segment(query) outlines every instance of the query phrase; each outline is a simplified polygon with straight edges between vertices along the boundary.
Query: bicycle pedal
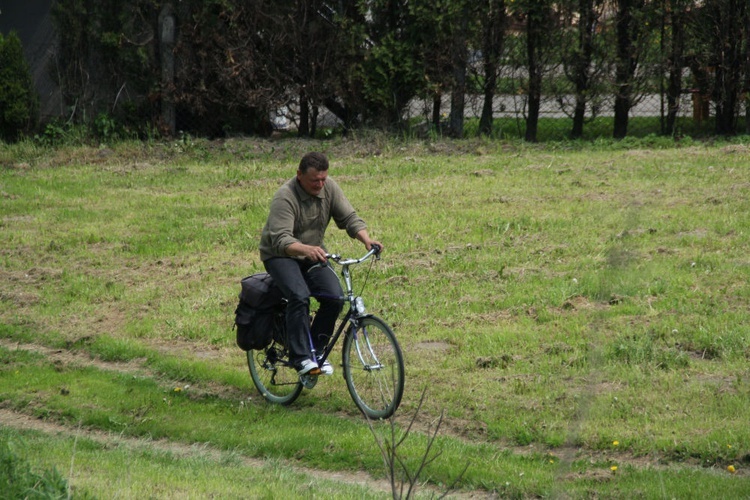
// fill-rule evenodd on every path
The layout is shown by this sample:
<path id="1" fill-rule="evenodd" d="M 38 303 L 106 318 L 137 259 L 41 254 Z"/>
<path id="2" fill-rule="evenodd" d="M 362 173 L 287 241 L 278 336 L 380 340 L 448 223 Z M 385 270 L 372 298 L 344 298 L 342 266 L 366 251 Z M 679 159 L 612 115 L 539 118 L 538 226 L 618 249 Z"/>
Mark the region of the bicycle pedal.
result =
<path id="1" fill-rule="evenodd" d="M 308 389 L 312 389 L 317 384 L 318 378 L 318 374 L 311 374 L 316 370 L 312 370 L 312 371 L 300 376 L 300 382 L 304 388 Z M 319 373 L 319 368 L 318 371 Z"/>

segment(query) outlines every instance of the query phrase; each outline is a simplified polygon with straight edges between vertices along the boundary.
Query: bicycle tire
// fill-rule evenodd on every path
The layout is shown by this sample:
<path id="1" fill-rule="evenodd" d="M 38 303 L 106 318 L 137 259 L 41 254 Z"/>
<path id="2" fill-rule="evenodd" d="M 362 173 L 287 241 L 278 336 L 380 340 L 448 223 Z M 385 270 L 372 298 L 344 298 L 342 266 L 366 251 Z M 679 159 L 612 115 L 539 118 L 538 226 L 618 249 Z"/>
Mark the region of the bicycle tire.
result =
<path id="1" fill-rule="evenodd" d="M 295 369 L 284 359 L 283 351 L 277 344 L 273 344 L 265 349 L 247 351 L 247 361 L 252 381 L 259 392 L 268 402 L 286 406 L 294 402 L 302 392 L 303 386 Z"/>
<path id="2" fill-rule="evenodd" d="M 370 419 L 382 419 L 391 417 L 400 404 L 404 389 L 405 370 L 402 352 L 394 334 L 389 326 L 381 319 L 373 316 L 369 316 L 359 320 L 357 328 L 350 327 L 344 340 L 342 357 L 343 373 L 350 395 L 359 409 Z"/>

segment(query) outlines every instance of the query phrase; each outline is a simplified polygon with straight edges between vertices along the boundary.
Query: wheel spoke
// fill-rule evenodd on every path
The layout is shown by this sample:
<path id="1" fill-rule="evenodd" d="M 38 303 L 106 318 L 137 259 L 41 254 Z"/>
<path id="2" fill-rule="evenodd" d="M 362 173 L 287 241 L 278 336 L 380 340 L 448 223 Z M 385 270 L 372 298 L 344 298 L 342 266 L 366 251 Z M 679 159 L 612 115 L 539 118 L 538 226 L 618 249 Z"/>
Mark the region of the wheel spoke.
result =
<path id="1" fill-rule="evenodd" d="M 285 405 L 291 404 L 300 394 L 303 387 L 295 370 L 287 361 L 283 349 L 276 344 L 262 350 L 252 350 L 247 352 L 247 359 L 251 377 L 255 386 L 263 397 L 270 402 Z"/>
<path id="2" fill-rule="evenodd" d="M 404 369 L 401 351 L 391 330 L 383 321 L 371 316 L 362 320 L 358 328 L 347 336 L 344 345 L 344 373 L 349 391 L 358 407 L 370 418 L 387 418 L 396 410 L 402 397 L 404 381 Z"/>

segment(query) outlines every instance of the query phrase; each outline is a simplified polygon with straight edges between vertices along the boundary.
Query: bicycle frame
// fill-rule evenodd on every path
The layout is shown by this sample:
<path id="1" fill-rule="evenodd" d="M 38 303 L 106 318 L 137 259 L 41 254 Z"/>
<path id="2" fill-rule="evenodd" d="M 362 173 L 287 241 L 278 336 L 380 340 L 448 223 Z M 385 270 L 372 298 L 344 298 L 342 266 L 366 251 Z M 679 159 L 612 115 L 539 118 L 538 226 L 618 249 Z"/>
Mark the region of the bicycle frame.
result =
<path id="1" fill-rule="evenodd" d="M 341 335 L 344 331 L 348 324 L 357 329 L 359 319 L 369 316 L 364 309 L 364 305 L 360 297 L 355 297 L 351 277 L 350 266 L 364 262 L 374 255 L 378 258 L 380 248 L 373 248 L 364 256 L 358 259 L 349 259 L 341 262 L 341 257 L 335 254 L 327 254 L 326 257 L 331 260 L 342 266 L 341 273 L 345 286 L 345 299 L 348 303 L 349 307 L 344 317 L 340 322 L 334 334 L 324 348 L 322 354 L 319 358 L 320 363 L 323 363 L 329 356 Z M 319 264 L 312 267 L 332 266 L 328 261 L 324 264 Z M 359 344 L 357 344 L 358 356 L 362 359 L 361 351 L 359 353 Z"/>
<path id="2" fill-rule="evenodd" d="M 365 312 L 363 303 L 358 301 L 359 297 L 355 297 L 352 283 L 350 266 L 364 262 L 374 255 L 378 258 L 379 248 L 373 248 L 361 258 L 342 261 L 340 256 L 336 254 L 326 254 L 327 259 L 331 260 L 342 266 L 341 273 L 343 278 L 345 287 L 343 298 L 347 301 L 349 307 L 345 315 L 339 322 L 334 334 L 329 340 L 323 349 L 322 356 L 316 356 L 321 364 L 327 359 L 347 326 L 350 325 L 356 329 L 358 325 L 358 320 L 372 315 Z M 315 264 L 307 272 L 320 267 L 328 266 L 332 267 L 330 262 Z M 362 359 L 361 351 L 360 353 L 358 344 L 358 356 Z M 288 361 L 281 361 L 285 364 L 291 366 Z M 313 355 L 318 354 L 313 351 Z"/>

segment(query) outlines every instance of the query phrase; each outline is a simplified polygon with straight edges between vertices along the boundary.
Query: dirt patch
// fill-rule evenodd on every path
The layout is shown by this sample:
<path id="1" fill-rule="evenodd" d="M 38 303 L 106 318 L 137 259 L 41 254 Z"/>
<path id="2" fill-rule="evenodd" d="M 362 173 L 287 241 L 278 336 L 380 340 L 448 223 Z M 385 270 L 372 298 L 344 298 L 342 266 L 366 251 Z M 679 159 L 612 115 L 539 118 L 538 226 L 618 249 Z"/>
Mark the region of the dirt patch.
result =
<path id="1" fill-rule="evenodd" d="M 34 344 L 27 344 L 10 341 L 6 339 L 0 339 L 0 346 L 11 351 L 18 350 L 34 352 L 41 354 L 57 365 L 84 366 L 88 366 L 103 370 L 117 371 L 124 373 L 133 374 L 144 372 L 142 361 L 134 360 L 126 363 L 120 362 L 105 362 L 81 352 L 46 347 Z"/>

